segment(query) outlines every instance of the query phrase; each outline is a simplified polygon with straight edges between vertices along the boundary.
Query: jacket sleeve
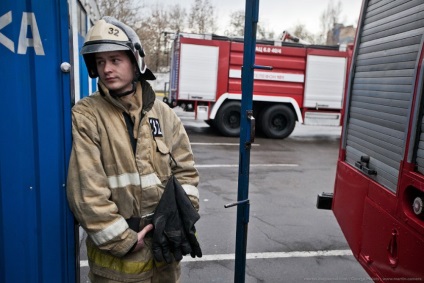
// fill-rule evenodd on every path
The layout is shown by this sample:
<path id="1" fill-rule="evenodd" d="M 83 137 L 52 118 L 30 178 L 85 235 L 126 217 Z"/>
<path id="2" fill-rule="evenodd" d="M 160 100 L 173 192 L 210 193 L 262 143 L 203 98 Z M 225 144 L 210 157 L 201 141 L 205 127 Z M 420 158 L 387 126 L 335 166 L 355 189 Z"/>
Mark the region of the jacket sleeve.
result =
<path id="1" fill-rule="evenodd" d="M 72 111 L 72 127 L 73 143 L 68 172 L 67 187 L 67 196 L 70 208 L 77 220 L 85 230 L 89 236 L 98 247 L 103 250 L 108 251 L 115 256 L 120 257 L 126 254 L 131 248 L 137 240 L 137 233 L 130 229 L 124 218 L 118 213 L 118 209 L 115 203 L 110 200 L 111 192 L 108 186 L 107 178 L 102 165 L 100 146 L 101 146 L 96 124 L 95 116 L 85 109 L 81 111 L 82 105 L 75 105 Z"/>
<path id="2" fill-rule="evenodd" d="M 194 206 L 198 211 L 199 207 L 199 190 L 198 192 L 199 175 L 197 169 L 193 166 L 195 165 L 194 156 L 191 147 L 189 139 L 184 127 L 179 117 L 172 110 L 173 122 L 174 120 L 173 137 L 173 141 L 171 151 L 172 156 L 175 160 L 178 166 L 173 166 L 172 171 L 174 175 L 179 181 L 192 202 Z"/>

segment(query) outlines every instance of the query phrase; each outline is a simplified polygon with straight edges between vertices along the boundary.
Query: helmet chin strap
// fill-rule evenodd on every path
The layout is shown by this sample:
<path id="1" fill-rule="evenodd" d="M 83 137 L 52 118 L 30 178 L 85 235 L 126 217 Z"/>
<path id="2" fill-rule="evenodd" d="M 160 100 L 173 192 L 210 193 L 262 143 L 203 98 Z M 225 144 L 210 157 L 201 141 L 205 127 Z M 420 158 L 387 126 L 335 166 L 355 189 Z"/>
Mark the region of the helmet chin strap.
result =
<path id="1" fill-rule="evenodd" d="M 109 90 L 110 95 L 117 98 L 123 97 L 133 93 L 135 93 L 136 89 L 136 86 L 137 82 L 135 79 L 132 83 L 132 89 L 128 91 L 121 93 L 119 93 Z"/>

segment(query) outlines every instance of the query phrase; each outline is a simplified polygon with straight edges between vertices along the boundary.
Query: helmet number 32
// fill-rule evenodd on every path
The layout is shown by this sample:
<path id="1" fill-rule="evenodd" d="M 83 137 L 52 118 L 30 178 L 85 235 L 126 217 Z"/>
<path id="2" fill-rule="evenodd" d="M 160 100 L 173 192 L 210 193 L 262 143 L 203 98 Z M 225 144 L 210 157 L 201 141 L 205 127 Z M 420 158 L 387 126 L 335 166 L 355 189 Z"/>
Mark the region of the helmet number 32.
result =
<path id="1" fill-rule="evenodd" d="M 110 28 L 109 29 L 109 34 L 117 36 L 119 35 L 119 30 L 118 29 Z"/>

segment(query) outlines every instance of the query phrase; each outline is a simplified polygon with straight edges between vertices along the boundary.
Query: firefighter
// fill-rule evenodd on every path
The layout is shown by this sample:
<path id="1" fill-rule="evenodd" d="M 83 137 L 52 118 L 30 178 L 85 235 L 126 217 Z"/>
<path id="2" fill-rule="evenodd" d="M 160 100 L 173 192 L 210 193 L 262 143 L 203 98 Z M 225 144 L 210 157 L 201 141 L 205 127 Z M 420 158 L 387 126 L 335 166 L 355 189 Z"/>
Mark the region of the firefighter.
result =
<path id="1" fill-rule="evenodd" d="M 155 94 L 147 80 L 154 80 L 156 76 L 145 66 L 144 53 L 139 38 L 131 28 L 111 17 L 103 17 L 88 32 L 81 52 L 91 78 L 99 78 L 98 91 L 80 101 L 72 108 L 72 124 L 73 144 L 69 166 L 67 186 L 67 196 L 70 207 L 76 219 L 88 234 L 86 242 L 88 260 L 90 268 L 89 277 L 92 282 L 179 282 L 180 274 L 180 264 L 175 259 L 171 263 L 155 261 L 152 252 L 152 225 L 149 220 L 161 198 L 166 182 L 173 176 L 180 182 L 194 207 L 198 210 L 199 206 L 197 185 L 199 180 L 198 173 L 194 166 L 194 159 L 188 137 L 180 120 L 169 106 L 155 98 Z"/>

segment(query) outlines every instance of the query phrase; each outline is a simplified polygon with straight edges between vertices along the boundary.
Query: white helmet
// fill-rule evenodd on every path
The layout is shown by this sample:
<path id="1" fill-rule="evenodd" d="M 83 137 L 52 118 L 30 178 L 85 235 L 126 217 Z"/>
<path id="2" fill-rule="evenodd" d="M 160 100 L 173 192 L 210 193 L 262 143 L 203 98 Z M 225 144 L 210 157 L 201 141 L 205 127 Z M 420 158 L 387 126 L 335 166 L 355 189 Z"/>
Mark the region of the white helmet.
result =
<path id="1" fill-rule="evenodd" d="M 137 65 L 141 77 L 147 80 L 155 80 L 156 78 L 153 73 L 149 70 L 144 62 L 144 57 L 145 55 L 140 41 L 137 35 L 133 29 L 112 17 L 107 16 L 96 22 L 94 26 L 90 28 L 86 36 L 84 44 L 81 50 L 81 54 L 83 55 L 90 77 L 94 78 L 98 77 L 98 74 L 94 56 L 95 53 L 113 51 L 129 51 L 130 57 Z"/>

